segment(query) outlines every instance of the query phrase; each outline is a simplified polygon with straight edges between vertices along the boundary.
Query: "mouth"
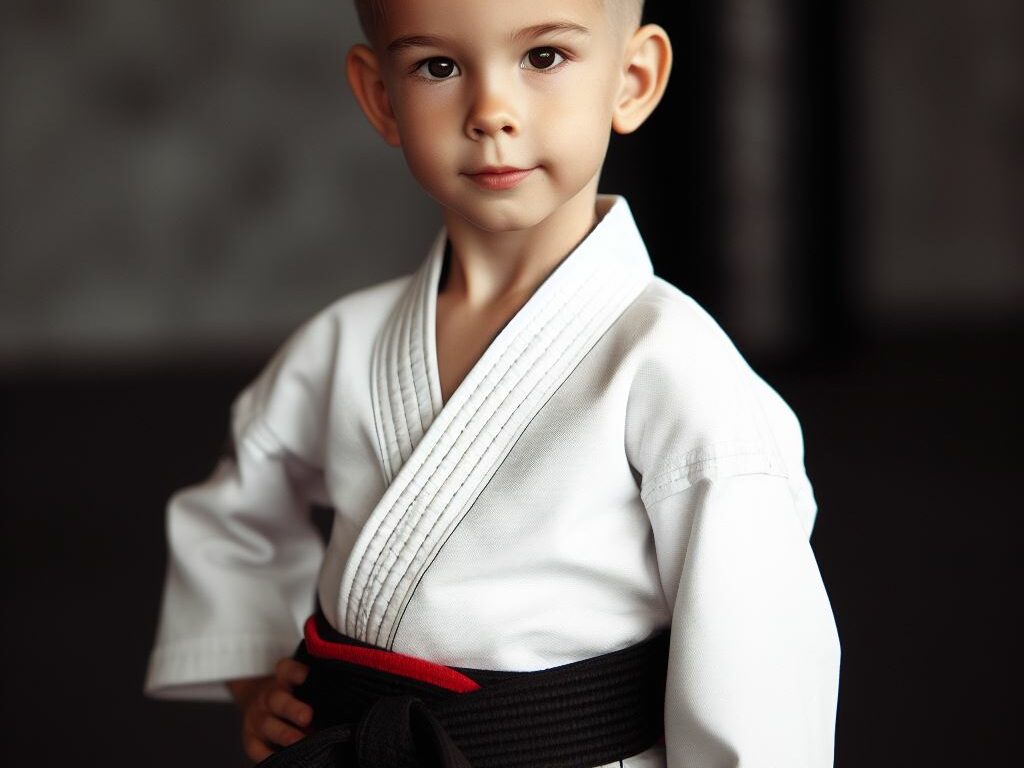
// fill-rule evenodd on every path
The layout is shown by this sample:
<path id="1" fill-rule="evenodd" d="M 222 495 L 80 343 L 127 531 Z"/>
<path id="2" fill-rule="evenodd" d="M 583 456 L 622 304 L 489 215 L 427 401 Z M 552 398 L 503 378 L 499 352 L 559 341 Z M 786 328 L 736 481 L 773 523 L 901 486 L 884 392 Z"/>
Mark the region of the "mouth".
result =
<path id="1" fill-rule="evenodd" d="M 507 166 L 487 166 L 477 171 L 464 174 L 479 185 L 487 189 L 500 190 L 512 188 L 529 176 L 536 167 L 528 168 L 519 168 Z"/>

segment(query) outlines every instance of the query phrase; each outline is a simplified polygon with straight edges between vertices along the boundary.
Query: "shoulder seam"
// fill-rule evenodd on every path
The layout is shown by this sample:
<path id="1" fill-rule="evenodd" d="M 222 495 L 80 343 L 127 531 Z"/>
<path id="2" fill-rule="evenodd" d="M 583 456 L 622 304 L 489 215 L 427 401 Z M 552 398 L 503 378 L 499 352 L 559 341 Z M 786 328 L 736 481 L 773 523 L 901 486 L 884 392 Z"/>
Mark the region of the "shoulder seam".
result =
<path id="1" fill-rule="evenodd" d="M 788 474 L 782 462 L 762 446 L 733 444 L 720 450 L 715 445 L 697 448 L 675 461 L 668 459 L 669 463 L 649 479 L 642 478 L 641 499 L 648 506 L 677 493 L 684 491 L 703 479 L 721 479 L 738 475 L 761 474 L 788 479 Z"/>

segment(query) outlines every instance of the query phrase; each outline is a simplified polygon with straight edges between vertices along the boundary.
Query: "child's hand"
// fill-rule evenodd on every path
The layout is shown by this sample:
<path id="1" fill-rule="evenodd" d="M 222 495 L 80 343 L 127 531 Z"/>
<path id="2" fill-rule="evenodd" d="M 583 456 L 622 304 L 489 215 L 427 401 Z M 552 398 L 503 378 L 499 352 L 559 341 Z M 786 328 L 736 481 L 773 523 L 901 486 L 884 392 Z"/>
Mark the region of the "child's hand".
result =
<path id="1" fill-rule="evenodd" d="M 302 739 L 307 733 L 305 729 L 312 721 L 312 708 L 292 695 L 293 688 L 304 681 L 308 672 L 308 667 L 290 658 L 283 658 L 276 665 L 274 675 L 229 681 L 225 683 L 242 712 L 242 741 L 245 754 L 251 759 L 258 762 L 270 756 L 279 748 L 288 746 Z"/>

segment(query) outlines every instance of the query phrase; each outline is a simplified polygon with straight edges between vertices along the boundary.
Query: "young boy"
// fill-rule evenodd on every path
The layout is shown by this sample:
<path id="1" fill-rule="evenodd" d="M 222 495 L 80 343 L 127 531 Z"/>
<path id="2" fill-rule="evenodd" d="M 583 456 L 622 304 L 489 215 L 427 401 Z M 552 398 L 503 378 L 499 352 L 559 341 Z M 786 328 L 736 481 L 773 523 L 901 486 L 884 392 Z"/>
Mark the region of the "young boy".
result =
<path id="1" fill-rule="evenodd" d="M 362 765 L 425 761 L 398 752 L 434 747 L 449 765 L 758 766 L 831 766 L 840 650 L 832 614 L 808 541 L 817 506 L 804 471 L 800 425 L 784 401 L 750 369 L 716 323 L 681 291 L 655 276 L 625 199 L 596 194 L 610 133 L 636 131 L 661 100 L 671 66 L 671 43 L 662 27 L 640 24 L 641 0 L 356 0 L 370 45 L 353 46 L 347 60 L 349 82 L 365 115 L 388 144 L 401 148 L 412 174 L 440 207 L 444 226 L 417 272 L 343 297 L 299 329 L 232 406 L 233 451 L 206 482 L 177 493 L 169 505 L 170 567 L 146 691 L 157 696 L 236 699 L 243 711 L 243 745 L 249 757 L 282 766 L 305 745 L 352 742 Z M 525 725 L 511 737 L 499 728 L 511 715 L 483 695 L 490 684 L 510 685 Z M 446 707 L 449 699 L 477 702 L 471 715 L 493 724 L 472 738 Z M 371 713 L 345 725 L 324 715 L 358 691 Z M 307 513 L 312 501 L 337 511 L 326 552 Z M 582 694 L 585 668 L 600 678 L 601 704 Z M 452 679 L 467 690 L 431 705 Z M 556 705 L 535 693 L 540 683 L 556 686 Z M 391 695 L 364 692 L 385 682 Z M 319 695 L 309 685 L 320 668 Z M 533 733 L 542 743 L 515 742 Z"/>

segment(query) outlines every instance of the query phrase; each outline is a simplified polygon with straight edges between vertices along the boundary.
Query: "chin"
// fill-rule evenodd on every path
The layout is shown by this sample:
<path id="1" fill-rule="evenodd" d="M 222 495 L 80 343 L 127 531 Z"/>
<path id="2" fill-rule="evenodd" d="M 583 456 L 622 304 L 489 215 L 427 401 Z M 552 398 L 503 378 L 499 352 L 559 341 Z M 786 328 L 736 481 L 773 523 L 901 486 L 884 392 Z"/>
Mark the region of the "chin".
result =
<path id="1" fill-rule="evenodd" d="M 492 233 L 519 231 L 531 228 L 543 221 L 551 212 L 535 204 L 530 204 L 517 199 L 487 201 L 472 205 L 445 205 L 452 211 L 479 229 Z"/>

